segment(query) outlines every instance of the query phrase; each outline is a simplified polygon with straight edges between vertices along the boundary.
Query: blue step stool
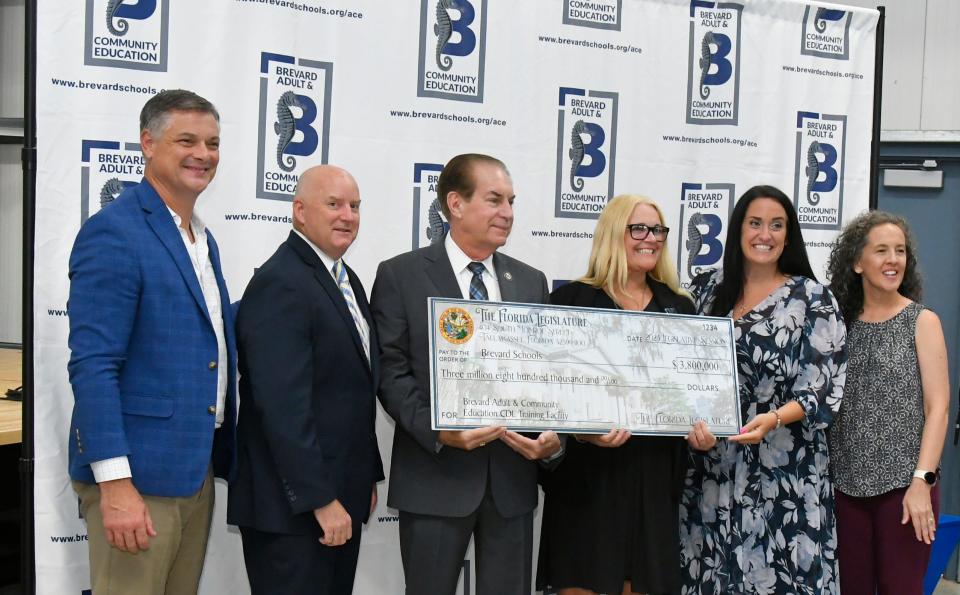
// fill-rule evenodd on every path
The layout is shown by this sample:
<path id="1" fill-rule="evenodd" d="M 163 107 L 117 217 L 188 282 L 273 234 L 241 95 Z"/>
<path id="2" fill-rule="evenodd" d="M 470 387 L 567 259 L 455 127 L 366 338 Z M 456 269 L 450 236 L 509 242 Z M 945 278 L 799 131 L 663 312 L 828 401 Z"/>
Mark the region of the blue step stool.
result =
<path id="1" fill-rule="evenodd" d="M 924 580 L 924 595 L 932 595 L 946 567 L 948 561 L 960 540 L 960 516 L 940 514 L 936 535 L 936 539 L 933 544 L 927 571 Z"/>

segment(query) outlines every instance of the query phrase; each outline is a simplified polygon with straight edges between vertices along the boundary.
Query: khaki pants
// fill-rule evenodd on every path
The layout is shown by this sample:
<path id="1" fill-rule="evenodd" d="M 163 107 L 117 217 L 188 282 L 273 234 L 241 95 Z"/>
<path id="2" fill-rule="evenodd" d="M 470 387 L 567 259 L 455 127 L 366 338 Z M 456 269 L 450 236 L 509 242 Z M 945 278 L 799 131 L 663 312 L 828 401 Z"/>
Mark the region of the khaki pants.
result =
<path id="1" fill-rule="evenodd" d="M 78 482 L 72 483 L 81 500 L 81 511 L 87 523 L 92 590 L 94 595 L 196 595 L 203 566 L 213 508 L 214 492 L 212 473 L 208 471 L 207 476 L 200 490 L 192 496 L 173 498 L 142 496 L 148 508 L 157 536 L 149 539 L 149 549 L 135 554 L 120 551 L 110 546 L 106 540 L 100 508 L 100 490 L 97 485 Z"/>

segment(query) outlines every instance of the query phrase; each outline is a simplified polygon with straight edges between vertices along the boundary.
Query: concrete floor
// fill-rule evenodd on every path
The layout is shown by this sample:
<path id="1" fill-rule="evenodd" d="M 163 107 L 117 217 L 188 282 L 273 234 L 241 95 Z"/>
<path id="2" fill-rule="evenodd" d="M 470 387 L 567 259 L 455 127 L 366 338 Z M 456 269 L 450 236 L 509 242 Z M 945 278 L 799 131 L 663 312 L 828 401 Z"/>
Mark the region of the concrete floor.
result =
<path id="1" fill-rule="evenodd" d="M 960 583 L 954 582 L 943 578 L 934 592 L 934 595 L 960 595 Z"/>

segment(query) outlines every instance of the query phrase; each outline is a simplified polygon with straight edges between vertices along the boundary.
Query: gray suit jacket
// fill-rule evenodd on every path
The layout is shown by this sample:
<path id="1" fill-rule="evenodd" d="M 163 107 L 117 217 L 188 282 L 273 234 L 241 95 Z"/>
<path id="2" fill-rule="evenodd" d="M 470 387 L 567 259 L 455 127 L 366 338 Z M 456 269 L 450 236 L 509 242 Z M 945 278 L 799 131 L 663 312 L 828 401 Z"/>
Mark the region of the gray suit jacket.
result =
<path id="1" fill-rule="evenodd" d="M 506 519 L 532 511 L 537 505 L 537 464 L 527 460 L 499 441 L 469 452 L 445 446 L 437 452 L 437 432 L 431 430 L 427 306 L 427 297 L 463 297 L 442 242 L 400 255 L 380 263 L 371 294 L 371 309 L 378 327 L 381 349 L 380 401 L 396 423 L 393 446 L 388 499 L 389 506 L 411 513 L 453 517 L 467 516 L 479 506 L 488 482 L 498 511 Z M 549 296 L 544 273 L 497 251 L 493 260 L 503 301 L 537 303 L 546 303 Z"/>

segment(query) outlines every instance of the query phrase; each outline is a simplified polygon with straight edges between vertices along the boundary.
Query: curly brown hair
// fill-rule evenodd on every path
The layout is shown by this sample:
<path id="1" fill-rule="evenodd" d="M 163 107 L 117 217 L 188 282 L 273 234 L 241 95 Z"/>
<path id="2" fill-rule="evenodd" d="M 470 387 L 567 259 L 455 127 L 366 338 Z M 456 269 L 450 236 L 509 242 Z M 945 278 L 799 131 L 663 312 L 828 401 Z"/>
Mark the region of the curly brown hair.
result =
<path id="1" fill-rule="evenodd" d="M 854 267 L 868 241 L 868 234 L 874 227 L 885 224 L 892 224 L 897 226 L 903 231 L 906 242 L 906 266 L 902 283 L 898 289 L 898 293 L 914 301 L 920 301 L 922 290 L 922 283 L 917 261 L 915 239 L 905 219 L 897 215 L 882 211 L 868 211 L 858 216 L 847 224 L 839 236 L 830 253 L 827 274 L 831 289 L 840 306 L 844 319 L 849 322 L 856 319 L 863 312 L 864 296 L 861 275 L 854 271 Z"/>

